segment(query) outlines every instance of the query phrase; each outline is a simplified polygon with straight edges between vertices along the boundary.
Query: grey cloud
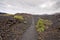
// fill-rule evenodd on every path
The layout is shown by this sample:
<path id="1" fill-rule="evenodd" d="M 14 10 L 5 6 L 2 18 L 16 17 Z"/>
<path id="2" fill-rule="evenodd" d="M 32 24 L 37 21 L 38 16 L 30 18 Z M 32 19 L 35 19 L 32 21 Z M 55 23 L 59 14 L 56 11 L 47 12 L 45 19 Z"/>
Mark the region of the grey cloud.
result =
<path id="1" fill-rule="evenodd" d="M 60 0 L 57 0 L 55 6 L 56 9 L 60 9 Z"/>
<path id="2" fill-rule="evenodd" d="M 1 1 L 0 2 L 0 10 L 6 12 L 15 12 L 13 13 L 18 12 L 24 12 L 35 13 L 39 13 L 37 14 L 42 13 L 50 13 L 55 12 L 60 10 L 60 1 L 58 0 L 3 0 Z M 43 5 L 43 6 L 42 7 L 42 5 Z"/>

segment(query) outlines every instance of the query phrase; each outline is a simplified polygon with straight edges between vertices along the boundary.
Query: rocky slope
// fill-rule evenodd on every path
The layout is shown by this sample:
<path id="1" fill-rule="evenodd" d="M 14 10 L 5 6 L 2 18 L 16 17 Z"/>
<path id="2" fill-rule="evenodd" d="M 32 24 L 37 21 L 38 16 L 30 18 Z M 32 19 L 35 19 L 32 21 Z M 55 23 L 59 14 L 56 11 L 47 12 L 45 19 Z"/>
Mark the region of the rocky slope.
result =
<path id="1" fill-rule="evenodd" d="M 40 18 L 44 19 L 51 20 L 53 24 L 52 25 L 48 27 L 49 28 L 44 31 L 45 32 L 41 32 L 39 33 L 38 31 L 39 36 L 38 40 L 60 40 L 60 13 L 56 13 L 58 14 L 48 15 L 34 15 L 35 21 L 37 24 L 37 20 Z"/>
<path id="2" fill-rule="evenodd" d="M 28 18 L 28 15 L 22 14 L 24 15 L 18 14 L 20 17 L 20 15 L 24 17 L 24 21 L 22 22 L 18 22 L 20 21 L 14 18 L 15 15 L 11 15 L 3 13 L 4 14 L 0 13 L 0 40 L 18 40 L 19 39 L 20 40 L 21 35 L 22 35 L 27 28 L 30 27 L 31 23 L 31 17 L 29 16 Z"/>

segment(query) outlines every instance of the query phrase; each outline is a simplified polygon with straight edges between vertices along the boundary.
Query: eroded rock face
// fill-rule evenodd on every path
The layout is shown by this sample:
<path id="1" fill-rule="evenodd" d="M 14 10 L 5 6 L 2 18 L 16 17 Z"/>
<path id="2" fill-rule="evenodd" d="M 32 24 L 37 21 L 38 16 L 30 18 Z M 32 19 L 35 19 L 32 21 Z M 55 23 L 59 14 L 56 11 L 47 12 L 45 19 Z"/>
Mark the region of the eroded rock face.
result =
<path id="1" fill-rule="evenodd" d="M 7 16 L 0 16 L 0 39 L 3 40 L 13 40 L 15 36 L 13 32 L 11 31 L 12 25 L 16 24 L 16 20 L 11 17 Z M 13 35 L 14 35 L 14 36 L 13 37 Z"/>
<path id="2" fill-rule="evenodd" d="M 10 16 L 0 16 L 0 40 L 19 40 L 17 39 L 21 40 L 19 39 L 21 34 L 22 34 L 23 30 L 25 30 L 27 26 L 23 23 L 21 23 L 17 20 Z"/>

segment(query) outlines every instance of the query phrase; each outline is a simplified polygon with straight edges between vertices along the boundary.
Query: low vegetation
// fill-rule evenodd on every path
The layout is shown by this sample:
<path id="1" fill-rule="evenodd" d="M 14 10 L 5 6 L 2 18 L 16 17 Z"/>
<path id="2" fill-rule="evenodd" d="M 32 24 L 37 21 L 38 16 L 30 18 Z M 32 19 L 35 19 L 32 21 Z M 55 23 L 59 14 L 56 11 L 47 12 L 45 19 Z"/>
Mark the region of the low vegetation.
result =
<path id="1" fill-rule="evenodd" d="M 46 30 L 52 25 L 52 21 L 51 21 L 47 19 L 45 19 L 39 18 L 37 22 L 36 29 L 38 33 L 39 37 L 38 35 L 38 40 L 43 40 L 43 34 L 45 31 Z"/>
<path id="2" fill-rule="evenodd" d="M 43 32 L 45 30 L 46 26 L 49 26 L 53 23 L 49 20 L 45 20 L 40 18 L 37 23 L 36 28 L 38 32 Z"/>
<path id="3" fill-rule="evenodd" d="M 14 18 L 21 22 L 25 21 L 24 20 L 24 17 L 20 15 L 15 15 Z"/>
<path id="4" fill-rule="evenodd" d="M 2 16 L 13 16 L 13 14 L 7 14 L 7 13 Z"/>
<path id="5" fill-rule="evenodd" d="M 13 17 L 19 20 L 24 20 L 23 16 L 16 15 Z"/>

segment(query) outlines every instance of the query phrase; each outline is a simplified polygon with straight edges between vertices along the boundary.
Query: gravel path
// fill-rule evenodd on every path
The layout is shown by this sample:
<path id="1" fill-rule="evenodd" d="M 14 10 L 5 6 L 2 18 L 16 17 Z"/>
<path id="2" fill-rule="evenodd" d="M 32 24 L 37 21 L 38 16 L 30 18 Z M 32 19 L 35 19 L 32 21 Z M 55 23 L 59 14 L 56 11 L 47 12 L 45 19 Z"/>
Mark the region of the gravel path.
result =
<path id="1" fill-rule="evenodd" d="M 38 38 L 37 33 L 35 28 L 34 19 L 32 17 L 32 21 L 31 28 L 30 26 L 22 36 L 21 40 L 37 40 L 37 36 Z"/>

